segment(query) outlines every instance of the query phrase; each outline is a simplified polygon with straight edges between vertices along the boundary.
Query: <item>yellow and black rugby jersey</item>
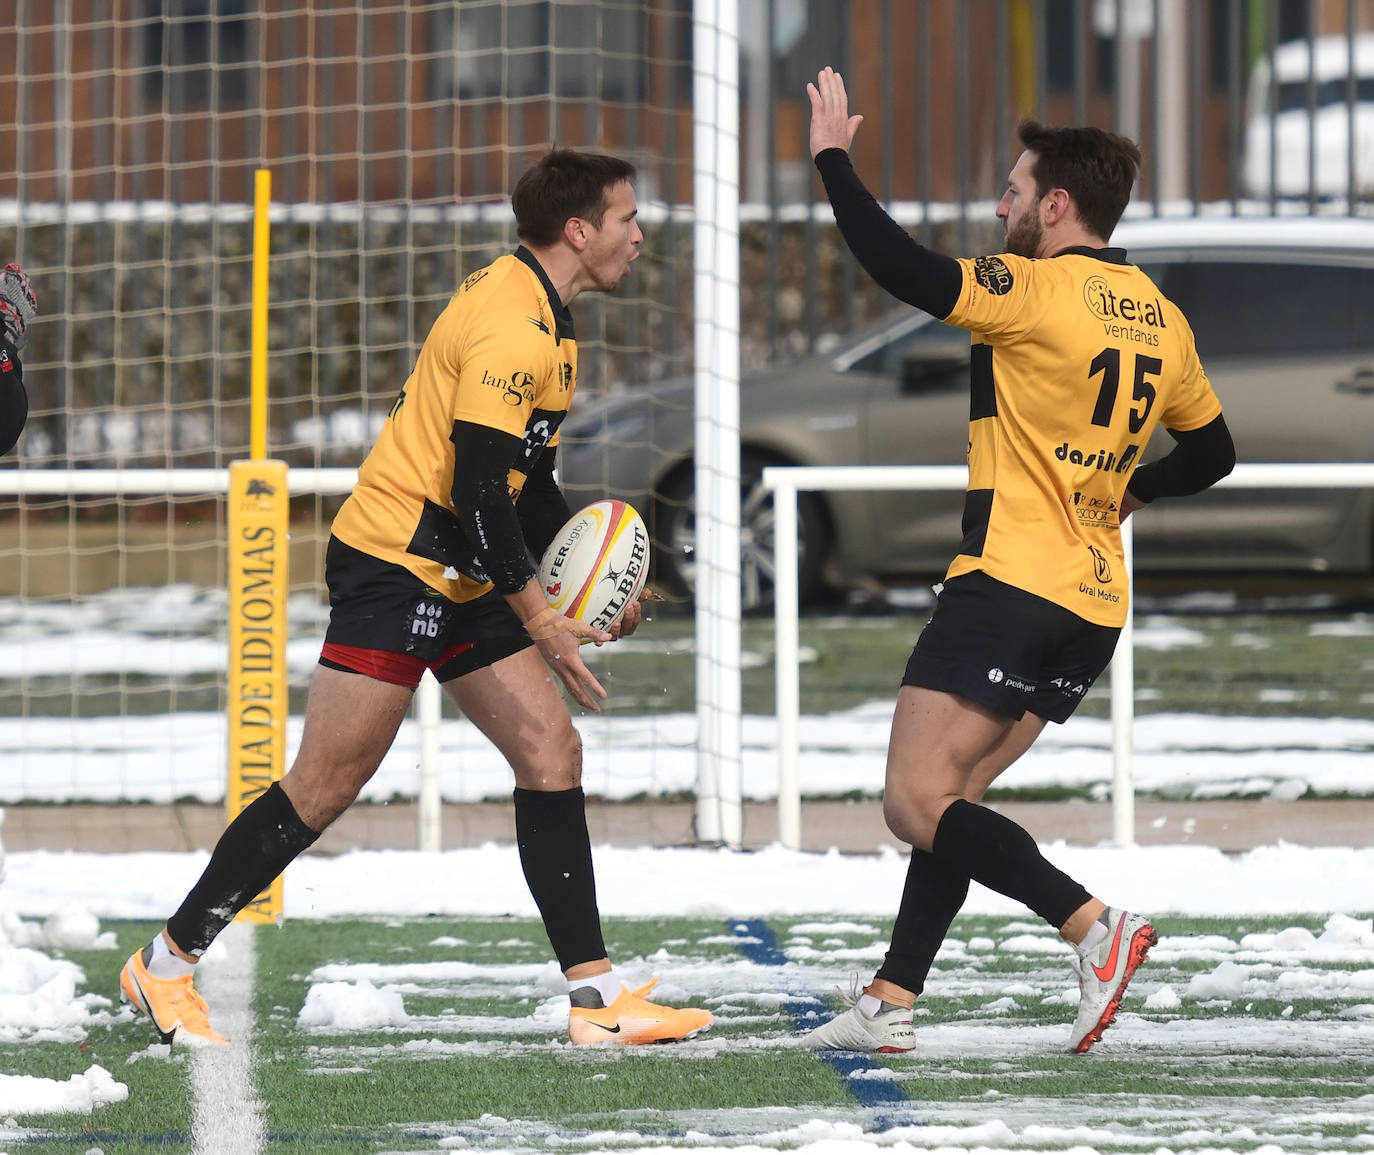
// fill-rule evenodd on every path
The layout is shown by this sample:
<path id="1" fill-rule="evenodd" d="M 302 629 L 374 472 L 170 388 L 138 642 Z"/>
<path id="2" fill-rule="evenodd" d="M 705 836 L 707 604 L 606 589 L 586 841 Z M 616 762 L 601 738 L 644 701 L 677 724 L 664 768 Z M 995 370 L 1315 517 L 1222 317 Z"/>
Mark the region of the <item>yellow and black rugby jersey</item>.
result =
<path id="1" fill-rule="evenodd" d="M 524 440 L 523 452 L 507 478 L 511 499 L 515 500 L 544 448 L 557 444 L 559 430 L 576 388 L 577 352 L 571 316 L 534 257 L 522 248 L 469 275 L 434 324 L 376 442 L 360 468 L 358 483 L 333 522 L 333 534 L 354 548 L 402 566 L 449 599 L 464 603 L 492 589 L 491 583 L 471 576 L 473 554 L 451 505 L 456 452 L 452 437 L 455 421 L 480 424 Z"/>
<path id="2" fill-rule="evenodd" d="M 972 379 L 968 460 L 970 476 L 963 521 L 964 539 L 947 577 L 977 570 L 1058 604 L 1090 621 L 1113 627 L 1124 623 L 1129 596 L 1119 530 L 1119 508 L 1130 476 L 1157 425 L 1185 432 L 1214 421 L 1222 409 L 1199 361 L 1188 321 L 1141 270 L 1125 262 L 1124 251 L 1082 248 L 1037 261 L 1008 254 L 961 260 L 965 283 L 947 322 L 972 330 Z"/>

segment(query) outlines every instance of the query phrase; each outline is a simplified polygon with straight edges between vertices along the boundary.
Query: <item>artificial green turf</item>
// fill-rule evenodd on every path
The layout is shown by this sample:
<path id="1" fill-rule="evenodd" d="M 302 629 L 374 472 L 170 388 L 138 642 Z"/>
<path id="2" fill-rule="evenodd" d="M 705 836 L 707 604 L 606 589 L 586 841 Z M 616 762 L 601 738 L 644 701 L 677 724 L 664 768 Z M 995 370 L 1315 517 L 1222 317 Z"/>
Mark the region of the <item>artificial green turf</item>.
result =
<path id="1" fill-rule="evenodd" d="M 560 1053 L 473 1057 L 449 1055 L 429 1061 L 404 1055 L 369 1060 L 367 1072 L 307 1076 L 302 1074 L 311 1060 L 282 1052 L 259 1067 L 259 1077 L 283 1090 L 272 1097 L 268 1112 L 269 1131 L 315 1132 L 332 1127 L 372 1127 L 438 1119 L 473 1120 L 485 1115 L 553 1122 L 571 1117 L 596 1118 L 606 1127 L 617 1113 L 636 1110 L 662 1112 L 811 1105 L 832 1106 L 851 1102 L 839 1076 L 808 1053 L 795 1051 L 772 1054 L 717 1054 L 708 1060 L 664 1060 L 661 1056 L 616 1051 L 594 1056 Z M 350 1036 L 346 1042 L 367 1046 L 366 1036 Z"/>
<path id="2" fill-rule="evenodd" d="M 1197 1056 L 1180 1056 L 1179 1062 L 1163 1066 L 1134 1057 L 1076 1056 L 1066 1053 L 1018 1056 L 1014 1064 L 1004 1060 L 926 1057 L 920 1063 L 920 1097 L 924 1102 L 977 1100 L 992 1091 L 1015 1098 L 1084 1099 L 1088 1097 L 1185 1095 L 1192 1099 L 1240 1099 L 1259 1094 L 1271 1099 L 1298 1098 L 1348 1099 L 1363 1094 L 1368 1076 L 1347 1056 L 1339 1058 L 1312 1057 L 1303 1059 L 1277 1057 L 1247 1062 L 1228 1055 L 1224 1064 L 1209 1063 L 1200 1071 Z"/>
<path id="3" fill-rule="evenodd" d="M 747 1007 L 748 1023 L 721 1021 L 708 1036 L 710 1047 L 569 1048 L 556 1024 L 545 1034 L 527 1029 L 532 1004 L 548 996 L 547 982 L 532 995 L 515 985 L 481 998 L 419 989 L 404 993 L 411 1016 L 473 1015 L 522 1021 L 523 1031 L 469 1034 L 460 1029 L 310 1032 L 295 1025 L 315 968 L 333 962 L 520 964 L 544 975 L 550 954 L 540 924 L 529 919 L 425 919 L 297 921 L 256 930 L 254 1082 L 265 1105 L 269 1151 L 367 1152 L 434 1149 L 441 1141 L 479 1147 L 515 1135 L 537 1150 L 590 1151 L 640 1135 L 647 1141 L 701 1128 L 726 1140 L 750 1118 L 780 1118 L 783 1130 L 813 1117 L 865 1119 L 851 1083 L 826 1061 L 792 1045 L 797 1029 L 786 1008 Z M 1350 1104 L 1368 1099 L 1368 1057 L 1341 1051 L 1308 1055 L 1284 1046 L 1283 1023 L 1309 1017 L 1340 1021 L 1341 1003 L 1305 996 L 1197 1003 L 1151 1012 L 1135 997 L 1127 1009 L 1154 1021 L 1232 1019 L 1274 1026 L 1273 1046 L 1196 1054 L 1099 1050 L 1084 1058 L 1046 1049 L 1039 1039 L 994 1059 L 973 1053 L 867 1057 L 863 1065 L 889 1068 L 914 1120 L 925 1110 L 984 1110 L 993 1098 L 1016 1104 L 1044 1101 L 1056 1124 L 1079 1114 L 1134 1119 L 1163 1146 L 1178 1147 L 1189 1122 L 1171 1123 L 1171 1103 L 1227 1119 L 1262 1096 L 1279 1113 L 1303 1113 L 1319 1103 L 1332 1118 L 1305 1128 L 1316 1151 L 1365 1134 L 1349 1120 Z M 29 1139 L 5 1149 L 28 1152 L 188 1150 L 190 1114 L 187 1062 L 126 1061 L 152 1040 L 141 1019 L 94 1027 L 84 1045 L 16 1044 L 0 1048 L 4 1069 L 63 1079 L 97 1061 L 131 1089 L 127 1103 L 98 1108 L 92 1117 L 19 1117 Z M 918 1005 L 918 1043 L 923 1023 L 988 1022 L 1060 1036 L 1073 1007 L 1041 998 L 1060 994 L 1072 983 L 1061 955 L 1000 948 L 981 955 L 937 961 L 937 972 L 988 985 L 988 994 L 957 993 L 936 980 Z M 614 958 L 636 975 L 660 968 L 668 982 L 679 969 L 738 958 L 734 924 L 713 919 L 607 919 L 606 937 Z M 788 916 L 770 922 L 779 948 L 868 951 L 888 934 L 888 920 Z M 1324 918 L 1161 918 L 1157 927 L 1166 939 L 1218 935 L 1238 944 L 1244 935 L 1300 926 L 1320 933 Z M 156 926 L 123 923 L 118 951 L 80 952 L 89 990 L 112 994 L 119 965 Z M 972 916 L 957 920 L 951 935 L 963 941 L 981 935 L 999 943 L 1036 932 L 1035 920 Z M 1187 959 L 1150 962 L 1139 981 L 1181 988 L 1213 964 Z M 994 1013 L 987 1006 L 1012 984 L 1020 988 L 1012 1008 Z M 1263 1144 L 1240 1135 L 1223 1145 L 1240 1152 Z M 874 964 L 860 961 L 853 968 L 865 978 Z M 1315 972 L 1333 964 L 1313 962 L 1302 969 Z"/>
<path id="4" fill-rule="evenodd" d="M 550 953 L 540 923 L 513 919 L 460 920 L 433 918 L 395 924 L 382 920 L 350 920 L 316 924 L 307 938 L 268 928 L 257 937 L 260 976 L 276 975 L 275 983 L 258 982 L 259 1081 L 280 1089 L 268 1102 L 268 1131 L 273 1134 L 341 1135 L 416 1127 L 423 1132 L 428 1120 L 470 1121 L 489 1116 L 606 1127 L 624 1113 L 639 1113 L 635 1130 L 670 1127 L 663 1112 L 761 1108 L 792 1104 L 845 1105 L 853 1102 L 839 1074 L 804 1051 L 715 1055 L 707 1059 L 672 1055 L 672 1047 L 535 1050 L 566 1039 L 561 1029 L 545 1038 L 511 1035 L 525 1045 L 508 1053 L 456 1054 L 442 1045 L 462 1042 L 445 1035 L 436 1049 L 400 1051 L 409 1035 L 363 1032 L 314 1038 L 312 1049 L 295 1026 L 295 1011 L 303 1002 L 313 968 L 343 958 L 415 963 L 461 959 L 466 962 L 545 963 Z M 716 959 L 738 957 L 731 942 L 698 942 L 729 937 L 726 926 L 716 920 L 607 920 L 607 948 L 620 963 L 645 958 L 669 943 L 673 958 Z M 441 1007 L 458 1013 L 524 1017 L 530 1000 L 516 996 L 472 1002 L 446 994 L 433 1000 L 407 995 L 409 1014 L 436 1014 Z M 366 1070 L 308 1074 L 328 1068 L 317 1049 L 357 1056 Z M 432 945 L 440 937 L 463 940 L 460 946 Z M 385 1142 L 398 1145 L 402 1136 L 390 1134 Z"/>
<path id="5" fill-rule="evenodd" d="M 104 1067 L 116 1081 L 130 1086 L 130 1096 L 124 1102 L 97 1107 L 91 1117 L 15 1114 L 14 1119 L 23 1128 L 53 1132 L 53 1141 L 34 1140 L 23 1145 L 24 1152 L 61 1151 L 66 1155 L 98 1145 L 105 1155 L 147 1149 L 148 1143 L 165 1144 L 190 1135 L 189 1065 L 184 1051 L 169 1061 L 147 1057 L 130 1065 L 129 1059 L 158 1041 L 145 1018 L 91 1028 L 80 1044 L 28 1042 L 0 1045 L 0 1073 L 29 1075 L 64 1082 L 96 1065 Z M 128 955 L 161 928 L 159 923 L 118 922 L 105 924 L 102 929 L 115 931 L 120 945 L 114 950 L 66 952 L 63 956 L 83 967 L 87 981 L 77 991 L 102 996 L 118 1007 L 118 973 Z M 83 1135 L 90 1140 L 87 1147 L 72 1147 Z"/>

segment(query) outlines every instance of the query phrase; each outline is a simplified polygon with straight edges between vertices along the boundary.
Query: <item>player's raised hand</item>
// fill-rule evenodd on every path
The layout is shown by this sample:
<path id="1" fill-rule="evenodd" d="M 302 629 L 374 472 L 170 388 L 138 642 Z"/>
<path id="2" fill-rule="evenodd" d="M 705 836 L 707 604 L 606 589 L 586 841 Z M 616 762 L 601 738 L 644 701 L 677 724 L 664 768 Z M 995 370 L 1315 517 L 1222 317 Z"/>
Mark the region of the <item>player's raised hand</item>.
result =
<path id="1" fill-rule="evenodd" d="M 18 264 L 11 263 L 6 265 L 0 277 L 0 322 L 6 335 L 17 351 L 25 345 L 27 327 L 37 314 L 37 303 L 30 281 Z"/>
<path id="2" fill-rule="evenodd" d="M 806 86 L 812 109 L 810 127 L 810 149 L 813 159 L 821 152 L 830 148 L 841 148 L 848 152 L 863 116 L 849 115 L 847 95 L 841 75 L 828 66 L 818 74 L 817 82 Z"/>

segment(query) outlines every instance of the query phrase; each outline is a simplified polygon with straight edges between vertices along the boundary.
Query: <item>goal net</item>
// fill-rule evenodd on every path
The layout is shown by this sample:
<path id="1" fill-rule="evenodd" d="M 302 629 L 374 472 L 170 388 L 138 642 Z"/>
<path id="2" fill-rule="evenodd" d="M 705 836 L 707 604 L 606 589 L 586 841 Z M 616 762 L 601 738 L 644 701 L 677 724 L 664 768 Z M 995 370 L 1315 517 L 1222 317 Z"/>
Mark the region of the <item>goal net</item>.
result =
<path id="1" fill-rule="evenodd" d="M 577 301 L 581 401 L 691 370 L 691 165 L 691 4 L 675 0 L 477 0 L 313 6 L 204 0 L 97 6 L 20 2 L 11 40 L 14 71 L 0 86 L 15 123 L 0 126 L 0 145 L 15 161 L 0 177 L 0 255 L 30 272 L 41 306 L 24 359 L 32 413 L 20 447 L 0 466 L 1 805 L 30 807 L 24 828 L 74 831 L 90 847 L 205 845 L 194 804 L 168 813 L 110 803 L 221 804 L 224 792 L 225 503 L 221 491 L 131 490 L 132 470 L 217 470 L 248 454 L 253 175 L 260 166 L 272 170 L 268 449 L 293 468 L 289 752 L 324 629 L 323 548 L 339 493 L 310 491 L 310 469 L 356 466 L 372 442 L 431 324 L 465 274 L 516 245 L 508 194 L 521 171 L 552 144 L 610 150 L 636 163 L 646 254 L 621 292 Z M 585 729 L 589 794 L 690 792 L 693 772 L 691 618 L 669 613 L 626 665 L 602 664 L 613 700 Z M 509 798 L 509 772 L 470 726 L 446 712 L 442 725 L 442 795 L 451 802 Z M 413 797 L 419 739 L 408 725 L 364 799 Z M 11 808 L 7 844 L 24 845 Z M 397 830 L 395 845 L 414 845 L 414 827 Z"/>
<path id="2" fill-rule="evenodd" d="M 988 251 L 1002 236 L 990 204 L 1022 110 L 1052 122 L 1123 123 L 1104 66 L 1141 46 L 1092 41 L 1096 5 L 891 4 L 874 20 L 863 5 L 702 0 L 420 0 L 298 5 L 278 0 L 140 0 L 105 6 L 17 0 L 0 94 L 0 261 L 19 260 L 32 276 L 42 309 L 24 356 L 32 417 L 19 449 L 0 462 L 0 792 L 8 846 L 204 847 L 221 829 L 225 776 L 225 485 L 183 482 L 247 456 L 254 172 L 272 171 L 268 451 L 292 467 L 289 757 L 324 628 L 323 547 L 341 492 L 312 471 L 356 468 L 401 386 L 430 325 L 465 274 L 515 246 L 508 196 L 518 174 L 550 144 L 611 150 L 635 162 L 645 253 L 621 292 L 574 303 L 582 365 L 574 414 L 601 414 L 588 433 L 609 448 L 568 493 L 574 504 L 626 493 L 617 466 L 635 455 L 653 459 L 655 552 L 710 570 L 715 590 L 731 584 L 688 505 L 695 470 L 662 443 L 671 425 L 701 443 L 703 415 L 718 440 L 705 468 L 731 488 L 729 415 L 697 404 L 710 337 L 751 369 L 830 349 L 892 306 L 838 241 L 807 155 L 805 81 L 832 58 L 850 77 L 856 107 L 876 112 L 857 140 L 858 166 L 900 222 L 943 251 Z M 673 800 L 650 835 L 660 843 L 692 840 L 701 751 L 738 755 L 748 799 L 777 792 L 772 631 L 767 617 L 694 619 L 686 602 L 669 602 L 637 637 L 594 654 L 593 669 L 612 694 L 604 715 L 580 718 L 589 794 Z M 1370 634 L 1364 586 L 1321 621 L 1294 618 L 1278 642 L 1228 610 L 1204 630 L 1142 629 L 1136 699 L 1148 712 L 1368 714 L 1368 659 L 1343 653 Z M 803 793 L 871 797 L 880 790 L 893 687 L 930 602 L 921 588 L 904 616 L 801 623 Z M 1207 69 L 1187 136 L 1194 212 L 1234 211 L 1237 183 L 1212 141 L 1251 59 L 1238 38 L 1255 5 L 1189 6 L 1189 49 Z M 438 727 L 440 796 L 469 804 L 447 815 L 441 842 L 510 836 L 508 769 L 446 702 Z M 324 847 L 416 845 L 415 816 L 406 805 L 355 810 L 328 833 Z M 704 217 L 725 249 L 737 237 L 744 305 L 703 342 L 702 286 L 728 288 L 729 261 L 701 270 Z M 415 798 L 424 734 L 410 722 L 364 798 L 377 803 Z M 810 433 L 891 443 L 881 411 L 820 413 Z M 705 692 L 720 706 L 738 689 L 745 713 L 739 739 L 698 725 Z M 768 564 L 769 511 L 750 490 L 752 562 L 742 586 Z M 1159 172 L 1151 171 L 1139 212 L 1170 208 Z M 595 408 L 658 384 L 651 409 Z M 704 149 L 699 101 L 707 91 L 722 119 Z M 709 59 L 697 51 L 701 29 L 740 40 Z M 741 474 L 777 463 L 757 442 L 739 454 Z M 730 178 L 747 203 L 720 227 Z M 1097 736 L 1083 761 L 1106 766 L 1111 741 Z M 1294 749 L 1310 739 L 1282 732 L 1260 744 Z M 729 500 L 704 511 L 731 532 Z M 1352 6 L 1339 21 L 1350 39 L 1362 28 Z M 1302 203 L 1281 210 L 1322 214 L 1338 205 Z M 1267 762 L 1255 783 L 1290 780 Z M 1340 738 L 1366 756 L 1374 737 Z M 988 77 L 989 50 L 1012 62 Z M 594 840 L 613 832 L 594 811 Z M 1324 788 L 1348 789 L 1344 769 Z"/>

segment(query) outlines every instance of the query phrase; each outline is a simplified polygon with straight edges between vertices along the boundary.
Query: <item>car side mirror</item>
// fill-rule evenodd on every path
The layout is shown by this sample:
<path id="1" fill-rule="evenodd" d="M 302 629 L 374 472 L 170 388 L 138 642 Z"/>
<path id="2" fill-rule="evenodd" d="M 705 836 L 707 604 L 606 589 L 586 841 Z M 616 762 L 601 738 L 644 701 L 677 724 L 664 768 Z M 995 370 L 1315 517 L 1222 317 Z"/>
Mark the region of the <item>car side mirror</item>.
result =
<path id="1" fill-rule="evenodd" d="M 901 365 L 900 389 L 903 394 L 923 394 L 945 389 L 968 388 L 970 358 L 966 347 L 959 352 L 933 356 L 928 354 L 904 358 Z"/>

